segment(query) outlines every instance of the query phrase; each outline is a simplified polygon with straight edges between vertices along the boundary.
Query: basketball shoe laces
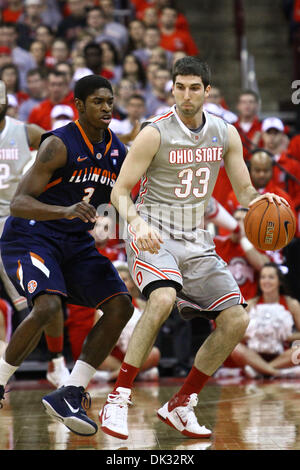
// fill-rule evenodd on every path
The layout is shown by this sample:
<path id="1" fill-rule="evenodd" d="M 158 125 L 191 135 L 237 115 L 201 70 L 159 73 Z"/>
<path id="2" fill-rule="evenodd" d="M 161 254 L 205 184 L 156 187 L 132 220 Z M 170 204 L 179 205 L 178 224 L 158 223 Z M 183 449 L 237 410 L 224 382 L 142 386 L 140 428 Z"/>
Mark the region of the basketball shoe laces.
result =
<path id="1" fill-rule="evenodd" d="M 189 396 L 184 400 L 183 404 L 178 406 L 178 408 L 176 408 L 176 412 L 179 416 L 184 424 L 184 422 L 187 424 L 200 426 L 197 420 L 197 418 L 194 412 L 194 407 L 196 407 L 198 403 L 198 399 L 197 394 L 194 393 Z"/>
<path id="2" fill-rule="evenodd" d="M 107 400 L 107 404 L 114 405 L 118 406 L 109 406 L 109 412 L 111 413 L 109 417 L 112 422 L 119 426 L 119 425 L 123 426 L 123 422 L 127 420 L 127 416 L 128 406 L 134 405 L 133 404 L 129 397 L 125 396 L 118 392 L 108 394 Z"/>
<path id="3" fill-rule="evenodd" d="M 89 393 L 84 391 L 83 387 L 80 387 L 78 394 L 70 391 L 67 395 L 67 397 L 71 405 L 75 407 L 78 407 L 78 401 L 79 401 L 81 412 L 85 413 L 86 412 L 84 411 L 89 409 L 91 405 L 91 398 Z"/>

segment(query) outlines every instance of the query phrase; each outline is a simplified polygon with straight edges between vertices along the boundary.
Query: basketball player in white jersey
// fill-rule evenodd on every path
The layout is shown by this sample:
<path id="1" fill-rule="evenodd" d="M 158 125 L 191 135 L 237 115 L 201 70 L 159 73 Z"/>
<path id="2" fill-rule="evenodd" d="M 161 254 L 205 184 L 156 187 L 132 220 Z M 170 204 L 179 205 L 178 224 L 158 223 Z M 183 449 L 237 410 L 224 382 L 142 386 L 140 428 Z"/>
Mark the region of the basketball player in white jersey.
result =
<path id="1" fill-rule="evenodd" d="M 37 150 L 40 143 L 41 136 L 45 131 L 40 127 L 34 124 L 27 124 L 6 115 L 7 107 L 7 96 L 4 82 L 0 80 L 0 237 L 1 237 L 6 220 L 10 213 L 10 202 L 12 199 L 23 174 L 27 167 L 33 159 L 30 148 Z M 20 295 L 11 282 L 6 273 L 0 255 L 0 276 L 7 294 L 22 319 L 28 314 L 28 307 L 26 298 Z M 47 373 L 47 378 L 54 386 L 59 386 L 69 372 L 65 365 L 64 360 L 60 350 L 59 357 L 53 357 L 49 364 L 49 369 Z M 63 336 L 63 314 L 61 311 L 61 316 L 53 320 L 53 322 L 48 328 L 46 333 L 48 342 L 58 342 L 52 338 L 57 338 Z M 48 346 L 51 355 L 51 351 Z"/>
<path id="2" fill-rule="evenodd" d="M 220 164 L 223 158 L 227 173 L 240 204 L 245 207 L 262 197 L 279 204 L 287 202 L 271 192 L 261 197 L 252 185 L 243 157 L 242 146 L 238 133 L 233 126 L 203 110 L 203 104 L 210 91 L 210 73 L 207 65 L 195 57 L 186 57 L 176 62 L 173 72 L 173 93 L 176 105 L 165 114 L 154 118 L 138 135 L 128 153 L 111 195 L 112 202 L 123 219 L 127 221 L 130 237 L 127 244 L 127 254 L 132 277 L 148 300 L 146 308 L 132 335 L 126 355 L 113 391 L 109 394 L 100 416 L 103 431 L 113 436 L 124 439 L 128 438 L 127 417 L 128 406 L 131 402 L 131 390 L 135 377 L 152 347 L 161 326 L 168 317 L 177 298 L 177 304 L 183 315 L 189 310 L 216 321 L 216 327 L 197 352 L 193 366 L 182 387 L 156 414 L 164 422 L 190 438 L 209 437 L 212 431 L 199 424 L 193 409 L 197 403 L 197 396 L 206 382 L 220 366 L 243 337 L 248 324 L 248 317 L 244 308 L 245 302 L 235 281 L 225 264 L 215 253 L 214 245 L 209 232 L 201 228 L 201 221 L 216 182 Z M 130 192 L 141 177 L 142 183 L 136 208 L 130 198 Z"/>

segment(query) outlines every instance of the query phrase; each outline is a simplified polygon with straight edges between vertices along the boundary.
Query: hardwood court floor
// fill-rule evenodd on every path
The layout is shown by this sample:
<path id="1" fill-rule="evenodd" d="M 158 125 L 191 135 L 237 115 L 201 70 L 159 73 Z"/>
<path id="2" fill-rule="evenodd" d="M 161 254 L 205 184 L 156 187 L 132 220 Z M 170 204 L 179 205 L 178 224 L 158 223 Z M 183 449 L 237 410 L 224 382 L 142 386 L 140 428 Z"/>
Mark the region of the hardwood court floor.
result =
<path id="1" fill-rule="evenodd" d="M 155 412 L 178 388 L 183 381 L 163 378 L 158 385 L 144 382 L 137 383 L 133 395 L 134 405 L 129 412 L 129 438 L 125 441 L 108 436 L 99 430 L 93 437 L 77 436 L 69 431 L 65 426 L 52 420 L 45 412 L 40 400 L 51 388 L 46 381 L 19 381 L 11 382 L 10 391 L 6 396 L 3 408 L 0 412 L 0 450 L 153 450 L 175 450 L 179 451 L 214 450 L 300 450 L 300 380 L 272 381 L 259 381 L 239 379 L 211 379 L 199 396 L 199 402 L 196 413 L 200 423 L 205 425 L 213 430 L 213 438 L 196 440 L 185 438 L 159 420 Z M 91 384 L 88 390 L 92 399 L 92 406 L 87 414 L 98 423 L 98 412 L 111 388 L 110 384 Z"/>

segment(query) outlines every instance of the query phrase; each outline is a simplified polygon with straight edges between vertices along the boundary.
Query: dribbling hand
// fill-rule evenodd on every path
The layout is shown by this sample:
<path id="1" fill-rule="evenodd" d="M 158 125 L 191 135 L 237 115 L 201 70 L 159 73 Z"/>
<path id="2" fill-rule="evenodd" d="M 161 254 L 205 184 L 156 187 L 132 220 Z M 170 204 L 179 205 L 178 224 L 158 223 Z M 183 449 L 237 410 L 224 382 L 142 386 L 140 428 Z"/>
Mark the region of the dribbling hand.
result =
<path id="1" fill-rule="evenodd" d="M 276 203 L 279 205 L 283 204 L 282 203 L 289 207 L 290 206 L 288 202 L 284 198 L 277 195 L 273 193 L 266 193 L 262 195 L 257 197 L 254 199 L 249 203 L 249 207 L 250 207 L 257 202 L 262 199 L 266 199 L 270 202 L 272 203 Z"/>

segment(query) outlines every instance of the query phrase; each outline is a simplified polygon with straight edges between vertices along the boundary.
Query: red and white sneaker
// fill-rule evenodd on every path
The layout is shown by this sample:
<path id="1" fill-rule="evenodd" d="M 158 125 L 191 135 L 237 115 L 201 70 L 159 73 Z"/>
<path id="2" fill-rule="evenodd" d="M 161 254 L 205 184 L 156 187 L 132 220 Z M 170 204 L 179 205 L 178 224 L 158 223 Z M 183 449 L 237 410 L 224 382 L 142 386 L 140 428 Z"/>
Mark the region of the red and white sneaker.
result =
<path id="1" fill-rule="evenodd" d="M 198 401 L 197 394 L 188 395 L 181 395 L 177 394 L 161 408 L 157 412 L 158 418 L 184 435 L 190 438 L 206 438 L 211 436 L 212 432 L 204 426 L 200 426 L 198 422 L 193 408 L 197 405 Z"/>
<path id="2" fill-rule="evenodd" d="M 132 405 L 131 399 L 131 390 L 128 388 L 118 387 L 115 391 L 108 395 L 107 400 L 103 408 L 99 413 L 99 419 L 101 424 L 101 428 L 103 432 L 117 438 L 124 439 L 124 440 L 128 438 L 128 429 L 127 422 L 128 410 L 128 406 Z"/>

